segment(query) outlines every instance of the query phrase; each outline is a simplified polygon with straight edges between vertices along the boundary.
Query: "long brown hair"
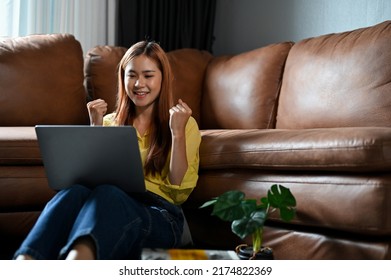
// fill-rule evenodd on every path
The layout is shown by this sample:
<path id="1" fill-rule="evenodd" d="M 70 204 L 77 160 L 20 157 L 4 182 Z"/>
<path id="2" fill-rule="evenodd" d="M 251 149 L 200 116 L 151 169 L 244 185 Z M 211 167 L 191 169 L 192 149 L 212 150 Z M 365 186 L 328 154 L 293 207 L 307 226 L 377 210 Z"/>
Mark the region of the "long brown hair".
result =
<path id="1" fill-rule="evenodd" d="M 167 57 L 165 52 L 157 43 L 149 41 L 142 41 L 133 45 L 124 55 L 120 62 L 118 72 L 118 85 L 117 106 L 115 118 L 116 125 L 132 125 L 135 117 L 135 105 L 126 94 L 124 82 L 125 69 L 129 62 L 137 56 L 144 55 L 155 62 L 162 74 L 162 81 L 160 93 L 154 105 L 153 118 L 148 137 L 149 145 L 149 149 L 144 166 L 145 174 L 155 174 L 161 172 L 166 162 L 171 146 L 171 132 L 169 126 L 169 109 L 173 106 L 172 95 L 172 71 Z"/>

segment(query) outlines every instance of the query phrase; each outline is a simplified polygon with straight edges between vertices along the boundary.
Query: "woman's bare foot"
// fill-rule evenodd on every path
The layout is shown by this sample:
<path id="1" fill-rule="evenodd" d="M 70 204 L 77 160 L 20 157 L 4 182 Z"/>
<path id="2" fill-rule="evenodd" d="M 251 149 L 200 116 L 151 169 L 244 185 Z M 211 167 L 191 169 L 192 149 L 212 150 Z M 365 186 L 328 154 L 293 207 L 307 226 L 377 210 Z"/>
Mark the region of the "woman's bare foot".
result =
<path id="1" fill-rule="evenodd" d="M 91 238 L 82 238 L 78 240 L 77 240 L 71 250 L 68 254 L 66 258 L 66 260 L 92 260 L 96 259 L 95 252 L 95 245 Z"/>
<path id="2" fill-rule="evenodd" d="M 27 255 L 21 254 L 23 255 L 18 255 L 16 258 L 16 260 L 33 260 L 35 259 L 30 256 L 31 255 Z"/>

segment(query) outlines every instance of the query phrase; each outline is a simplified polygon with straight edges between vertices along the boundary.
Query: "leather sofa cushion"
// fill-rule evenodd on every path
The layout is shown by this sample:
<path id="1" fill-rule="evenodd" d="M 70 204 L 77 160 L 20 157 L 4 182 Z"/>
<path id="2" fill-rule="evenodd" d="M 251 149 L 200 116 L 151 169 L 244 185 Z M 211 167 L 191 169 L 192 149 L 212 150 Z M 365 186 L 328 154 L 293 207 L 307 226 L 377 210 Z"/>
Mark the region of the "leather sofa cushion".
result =
<path id="1" fill-rule="evenodd" d="M 391 128 L 364 128 L 338 128 L 322 129 L 288 130 L 277 129 L 265 130 L 208 130 L 202 131 L 202 140 L 200 148 L 200 170 L 211 169 L 225 169 L 230 168 L 253 169 L 316 171 L 329 171 L 370 172 L 391 170 Z"/>
<path id="2" fill-rule="evenodd" d="M 88 122 L 88 115 L 86 107 L 86 92 L 83 85 L 83 57 L 80 43 L 70 34 L 55 34 L 53 35 L 33 35 L 11 39 L 0 42 L 0 83 L 1 87 L 0 102 L 0 126 L 29 126 L 39 124 L 82 124 Z"/>
<path id="3" fill-rule="evenodd" d="M 39 211 L 43 209 L 45 205 L 52 197 L 56 192 L 48 186 L 48 182 L 45 171 L 43 166 L 26 166 L 28 165 L 20 166 L 4 166 L 0 165 L 0 212 Z"/>
<path id="4" fill-rule="evenodd" d="M 202 98 L 202 114 L 201 127 L 205 129 L 227 129 L 250 128 L 274 128 L 278 97 L 286 58 L 292 45 L 290 42 L 286 42 L 271 45 L 247 52 L 232 56 L 223 56 L 213 58 L 207 69 L 206 78 L 204 85 L 204 94 Z"/>
<path id="5" fill-rule="evenodd" d="M 311 233 L 315 229 L 324 232 L 329 229 L 335 232 L 342 231 L 348 236 L 355 233 L 377 236 L 391 235 L 391 206 L 389 202 L 391 198 L 390 186 L 391 182 L 391 175 L 382 173 L 363 173 L 359 174 L 335 172 L 278 172 L 262 170 L 240 169 L 213 170 L 202 170 L 197 186 L 191 196 L 191 201 L 186 202 L 186 207 L 197 209 L 205 202 L 229 190 L 240 190 L 246 193 L 246 197 L 250 198 L 259 199 L 266 194 L 271 185 L 280 184 L 290 189 L 295 196 L 297 203 L 297 216 L 288 224 L 292 226 L 312 228 Z M 270 220 L 283 226 L 287 225 L 278 216 L 278 211 L 270 214 Z"/>
<path id="6" fill-rule="evenodd" d="M 25 165 L 42 165 L 42 161 L 35 131 L 34 127 L 0 127 L 0 166 Z"/>
<path id="7" fill-rule="evenodd" d="M 391 102 L 391 20 L 374 26 L 337 34 L 331 34 L 304 40 L 295 44 L 290 51 L 286 64 L 279 102 L 276 128 L 285 129 L 336 127 L 377 126 L 390 126 L 391 114 L 390 106 Z"/>
<path id="8" fill-rule="evenodd" d="M 177 103 L 179 98 L 181 98 L 192 108 L 192 115 L 200 127 L 201 101 L 202 97 L 204 80 L 207 67 L 212 58 L 211 54 L 205 51 L 201 51 L 193 49 L 181 49 L 168 52 L 168 58 L 174 75 L 173 90 L 173 94 L 174 102 Z"/>
<path id="9" fill-rule="evenodd" d="M 118 65 L 122 57 L 125 53 L 127 49 L 123 47 L 113 46 L 98 46 L 89 50 L 85 56 L 84 65 L 85 82 L 88 93 L 90 99 L 98 99 L 100 98 L 104 100 L 108 103 L 108 112 L 114 112 L 116 104 L 117 86 L 118 79 L 117 75 Z"/>
<path id="10" fill-rule="evenodd" d="M 321 129 L 293 130 L 272 129 L 268 130 L 251 129 L 245 130 L 202 130 L 202 140 L 200 148 L 200 169 L 227 169 L 231 168 L 280 170 L 335 171 L 364 172 L 385 171 L 391 169 L 391 128 L 364 128 L 343 128 Z M 38 165 L 42 164 L 34 127 L 0 127 L 0 165 Z"/>
<path id="11" fill-rule="evenodd" d="M 203 86 L 202 86 L 207 65 L 212 58 L 211 54 L 205 51 L 201 51 L 193 49 L 180 49 L 167 53 L 174 76 L 173 91 L 174 102 L 181 98 L 190 106 L 193 112 L 193 116 L 199 124 L 200 122 L 200 103 Z M 127 49 L 122 47 L 104 46 L 98 46 L 88 51 L 85 60 L 85 67 L 86 85 L 91 99 L 103 98 L 108 104 L 108 112 L 113 112 L 115 109 L 118 78 L 117 75 L 118 65 L 122 57 L 125 53 Z"/>

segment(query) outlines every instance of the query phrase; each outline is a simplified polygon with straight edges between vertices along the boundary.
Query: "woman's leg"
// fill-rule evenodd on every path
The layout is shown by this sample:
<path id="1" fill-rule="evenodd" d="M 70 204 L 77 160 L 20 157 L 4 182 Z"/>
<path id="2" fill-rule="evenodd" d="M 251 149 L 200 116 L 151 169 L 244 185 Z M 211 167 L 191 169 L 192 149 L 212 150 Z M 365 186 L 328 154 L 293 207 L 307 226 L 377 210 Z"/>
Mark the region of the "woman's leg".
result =
<path id="1" fill-rule="evenodd" d="M 155 203 L 151 205 L 147 208 L 151 219 L 150 224 L 150 229 L 148 234 L 145 239 L 143 246 L 145 248 L 173 248 L 177 247 L 181 245 L 183 230 L 184 219 L 182 211 L 180 207 L 173 204 L 154 194 L 150 194 L 155 197 Z"/>
<path id="2" fill-rule="evenodd" d="M 62 256 L 70 258 L 78 252 L 77 248 L 81 240 L 89 240 L 93 242 L 93 247 L 95 257 L 99 259 L 117 259 L 140 258 L 141 250 L 145 240 L 153 240 L 154 244 L 158 244 L 164 246 L 170 246 L 175 245 L 181 233 L 181 226 L 175 227 L 175 233 L 173 233 L 172 219 L 169 214 L 165 210 L 153 205 L 146 205 L 138 200 L 131 197 L 115 186 L 105 185 L 96 188 L 84 205 L 75 223 L 67 244 L 61 251 Z M 176 209 L 176 206 L 171 205 Z"/>
<path id="3" fill-rule="evenodd" d="M 15 259 L 22 255 L 31 257 L 34 259 L 57 259 L 60 250 L 67 240 L 76 218 L 85 201 L 91 192 L 91 190 L 85 187 L 78 185 L 74 186 L 59 192 L 49 201 L 29 234 L 15 254 Z"/>

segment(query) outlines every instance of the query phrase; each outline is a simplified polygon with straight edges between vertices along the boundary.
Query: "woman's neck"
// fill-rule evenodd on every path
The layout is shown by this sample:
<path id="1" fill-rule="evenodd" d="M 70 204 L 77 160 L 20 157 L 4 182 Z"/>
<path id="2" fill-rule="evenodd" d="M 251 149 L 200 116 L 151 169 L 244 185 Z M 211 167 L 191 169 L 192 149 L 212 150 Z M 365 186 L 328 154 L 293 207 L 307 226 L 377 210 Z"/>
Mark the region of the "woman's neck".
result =
<path id="1" fill-rule="evenodd" d="M 149 130 L 152 123 L 153 115 L 153 108 L 148 108 L 147 110 L 143 110 L 138 108 L 136 111 L 136 115 L 133 121 L 133 126 L 137 129 L 138 133 L 142 136 L 144 136 L 147 131 Z"/>

